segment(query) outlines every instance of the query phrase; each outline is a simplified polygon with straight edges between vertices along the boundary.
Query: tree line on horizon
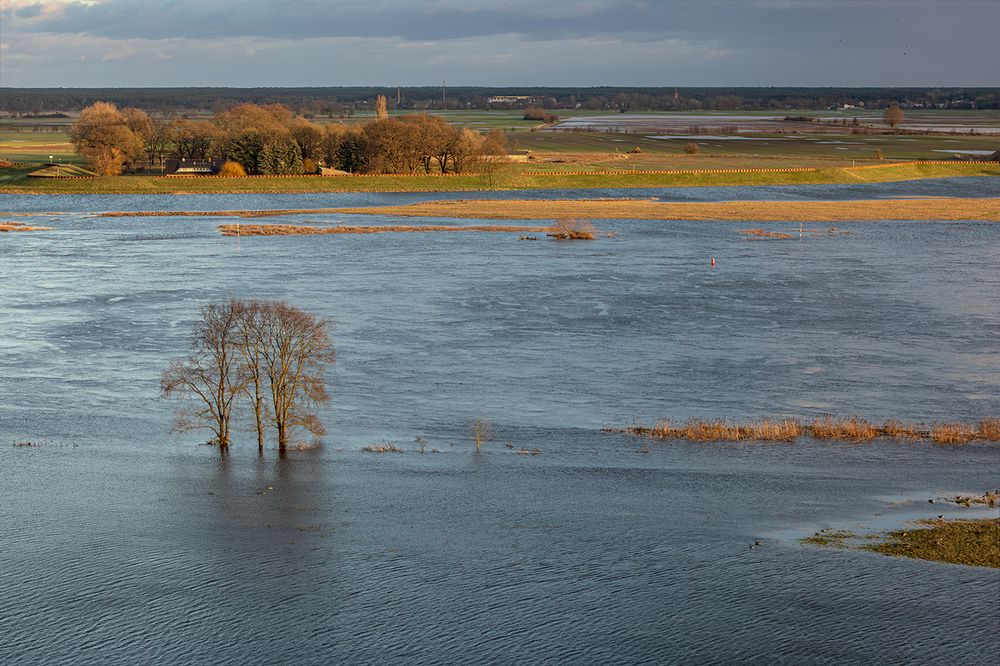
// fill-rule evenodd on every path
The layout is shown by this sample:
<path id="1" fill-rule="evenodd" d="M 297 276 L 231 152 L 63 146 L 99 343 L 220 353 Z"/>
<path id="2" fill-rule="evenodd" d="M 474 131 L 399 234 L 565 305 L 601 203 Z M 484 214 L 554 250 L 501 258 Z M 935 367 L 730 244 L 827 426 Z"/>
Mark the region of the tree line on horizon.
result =
<path id="1" fill-rule="evenodd" d="M 904 108 L 1000 109 L 1000 87 L 700 87 L 696 86 L 632 87 L 504 87 L 462 86 L 442 88 L 409 86 L 396 89 L 364 87 L 226 88 L 222 87 L 124 88 L 1 88 L 0 111 L 19 115 L 58 111 L 78 111 L 97 101 L 109 101 L 121 107 L 138 107 L 148 112 L 173 113 L 195 110 L 217 113 L 240 104 L 284 104 L 303 117 L 340 116 L 372 112 L 378 95 L 386 95 L 390 110 L 412 111 L 452 109 L 525 108 L 533 104 L 550 109 L 583 109 L 609 111 L 639 111 L 756 110 L 761 111 L 822 110 L 848 103 L 881 110 L 895 103 Z M 489 98 L 500 95 L 528 97 L 522 103 L 492 104 Z"/>
<path id="2" fill-rule="evenodd" d="M 156 119 L 137 107 L 118 108 L 114 103 L 98 101 L 85 108 L 71 127 L 70 136 L 75 148 L 97 175 L 118 175 L 128 170 L 163 164 L 165 159 L 196 160 L 219 159 L 229 163 L 228 175 L 273 175 L 315 173 L 319 165 L 354 173 L 465 173 L 506 153 L 504 133 L 497 131 L 484 134 L 453 126 L 439 116 L 418 114 L 388 117 L 384 97 L 380 97 L 380 113 L 364 125 L 316 124 L 281 104 L 243 104 L 224 110 L 210 119 Z"/>

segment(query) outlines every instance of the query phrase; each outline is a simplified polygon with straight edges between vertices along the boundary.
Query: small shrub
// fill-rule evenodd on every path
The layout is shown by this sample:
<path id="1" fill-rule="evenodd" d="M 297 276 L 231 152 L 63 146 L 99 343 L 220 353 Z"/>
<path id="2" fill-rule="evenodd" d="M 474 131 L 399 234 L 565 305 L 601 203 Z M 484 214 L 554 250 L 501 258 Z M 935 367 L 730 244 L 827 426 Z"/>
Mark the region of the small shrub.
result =
<path id="1" fill-rule="evenodd" d="M 471 425 L 471 433 L 476 446 L 477 454 L 481 449 L 482 445 L 493 439 L 494 434 L 494 430 L 491 424 L 483 418 L 475 418 Z"/>
<path id="2" fill-rule="evenodd" d="M 583 220 L 564 219 L 556 221 L 547 236 L 559 240 L 592 240 L 596 239 L 596 229 L 589 221 Z"/>
<path id="3" fill-rule="evenodd" d="M 883 153 L 881 149 L 876 149 L 874 155 L 875 159 L 880 161 L 885 159 Z"/>
<path id="4" fill-rule="evenodd" d="M 244 177 L 248 174 L 240 163 L 233 161 L 226 161 L 221 167 L 217 175 L 223 177 Z"/>
<path id="5" fill-rule="evenodd" d="M 696 143 L 690 142 L 685 144 L 684 148 L 684 152 L 690 155 L 698 154 L 700 151 L 700 146 Z"/>

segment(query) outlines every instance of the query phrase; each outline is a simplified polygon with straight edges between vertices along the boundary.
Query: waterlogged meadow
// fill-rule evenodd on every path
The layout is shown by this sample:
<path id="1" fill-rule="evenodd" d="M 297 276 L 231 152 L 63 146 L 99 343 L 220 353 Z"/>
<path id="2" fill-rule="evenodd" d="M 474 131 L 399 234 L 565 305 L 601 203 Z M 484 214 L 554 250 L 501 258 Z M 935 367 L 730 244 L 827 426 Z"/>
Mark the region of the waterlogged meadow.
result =
<path id="1" fill-rule="evenodd" d="M 453 193 L 315 195 L 3 196 L 1 220 L 50 229 L 0 235 L 0 577 L 6 609 L 0 616 L 0 660 L 6 663 L 491 662 L 919 662 L 992 663 L 1000 649 L 997 570 L 886 556 L 873 550 L 825 548 L 799 540 L 824 530 L 858 533 L 906 529 L 909 520 L 997 517 L 995 505 L 940 499 L 983 495 L 1000 481 L 1000 448 L 977 434 L 955 444 L 934 440 L 931 424 L 955 423 L 992 433 L 1000 405 L 1000 234 L 996 222 L 837 222 L 838 234 L 798 234 L 799 222 L 769 222 L 766 230 L 793 238 L 748 237 L 746 222 L 592 219 L 594 240 L 524 242 L 510 232 L 226 236 L 217 227 L 237 220 L 214 216 L 98 217 L 104 211 L 295 210 L 404 204 L 457 197 Z M 284 300 L 332 322 L 337 361 L 326 374 L 332 401 L 319 411 L 329 433 L 318 443 L 303 438 L 281 458 L 271 440 L 259 458 L 251 416 L 240 423 L 224 458 L 197 433 L 171 434 L 171 406 L 158 396 L 160 375 L 169 360 L 185 353 L 199 306 L 229 297 Z M 994 178 L 786 188 L 516 192 L 510 198 L 650 197 L 667 201 L 872 199 L 928 196 L 997 197 Z M 639 437 L 620 430 L 650 426 L 669 424 L 798 424 L 794 437 Z M 399 218 L 315 212 L 268 219 L 301 226 L 400 225 Z M 484 225 L 481 221 L 406 218 L 404 225 Z M 847 426 L 874 438 L 833 436 Z M 484 191 L 460 197 L 503 198 Z"/>

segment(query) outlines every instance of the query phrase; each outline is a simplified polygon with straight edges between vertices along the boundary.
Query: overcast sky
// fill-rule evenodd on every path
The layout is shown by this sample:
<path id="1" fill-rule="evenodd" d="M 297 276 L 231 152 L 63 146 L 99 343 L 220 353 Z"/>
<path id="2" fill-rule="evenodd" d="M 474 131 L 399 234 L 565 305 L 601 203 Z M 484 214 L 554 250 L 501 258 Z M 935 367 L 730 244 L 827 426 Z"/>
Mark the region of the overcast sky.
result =
<path id="1" fill-rule="evenodd" d="M 0 85 L 21 87 L 438 85 L 547 86 L 785 86 L 1000 86 L 1000 53 L 997 48 L 1000 0 L 760 0 L 725 1 L 603 0 L 0 0 Z"/>

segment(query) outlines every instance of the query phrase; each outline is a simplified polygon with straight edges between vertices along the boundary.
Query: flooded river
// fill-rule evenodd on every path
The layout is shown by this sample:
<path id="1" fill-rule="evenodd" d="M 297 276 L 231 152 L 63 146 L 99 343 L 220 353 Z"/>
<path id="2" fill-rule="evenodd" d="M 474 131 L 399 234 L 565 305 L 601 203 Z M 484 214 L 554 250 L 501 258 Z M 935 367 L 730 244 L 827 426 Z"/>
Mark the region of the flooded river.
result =
<path id="1" fill-rule="evenodd" d="M 589 243 L 519 242 L 516 234 L 395 234 L 229 238 L 217 233 L 217 218 L 95 218 L 93 211 L 316 208 L 504 195 L 388 194 L 0 197 L 0 211 L 53 213 L 16 220 L 52 227 L 53 231 L 0 235 L 0 489 L 0 662 L 7 664 L 176 663 L 573 663 L 894 662 L 993 663 L 1000 646 L 1000 576 L 994 571 L 804 546 L 797 540 L 822 528 L 893 527 L 918 516 L 989 514 L 928 503 L 928 499 L 1000 486 L 1000 448 L 896 443 L 701 444 L 639 441 L 600 429 L 660 418 L 845 415 L 971 421 L 1000 412 L 1000 225 L 968 222 L 862 222 L 837 225 L 848 234 L 778 241 L 747 240 L 739 223 L 594 220 L 603 237 Z M 203 303 L 232 296 L 286 300 L 333 321 L 338 361 L 327 376 L 333 400 L 320 414 L 330 430 L 320 449 L 257 457 L 254 434 L 244 429 L 227 458 L 200 444 L 205 436 L 170 434 L 171 406 L 158 397 L 158 379 L 168 360 L 186 352 L 190 325 Z M 998 196 L 995 178 L 876 185 L 538 192 L 541 197 L 616 196 L 669 200 L 838 199 L 898 196 Z M 479 416 L 493 423 L 497 436 L 476 455 L 469 424 Z M 312 214 L 286 220 L 331 225 L 361 218 Z M 390 441 L 405 453 L 372 454 L 361 448 Z M 773 231 L 793 231 L 791 223 L 755 224 Z"/>

